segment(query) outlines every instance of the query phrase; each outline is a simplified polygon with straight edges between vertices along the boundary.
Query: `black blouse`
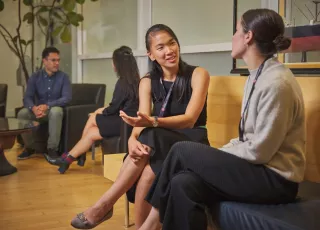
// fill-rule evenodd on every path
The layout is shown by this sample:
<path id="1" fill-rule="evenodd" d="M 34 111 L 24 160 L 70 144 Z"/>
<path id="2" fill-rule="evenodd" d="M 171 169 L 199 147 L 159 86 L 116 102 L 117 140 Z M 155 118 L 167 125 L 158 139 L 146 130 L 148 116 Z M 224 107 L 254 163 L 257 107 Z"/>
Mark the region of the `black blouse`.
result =
<path id="1" fill-rule="evenodd" d="M 118 79 L 117 84 L 116 82 L 115 88 L 113 94 L 112 100 L 109 105 L 108 107 L 103 110 L 103 114 L 107 116 L 112 115 L 119 115 L 120 110 L 122 110 L 127 114 L 130 116 L 136 116 L 137 110 L 138 112 L 139 103 L 138 96 L 134 98 L 130 97 L 130 96 L 121 85 L 121 79 Z"/>

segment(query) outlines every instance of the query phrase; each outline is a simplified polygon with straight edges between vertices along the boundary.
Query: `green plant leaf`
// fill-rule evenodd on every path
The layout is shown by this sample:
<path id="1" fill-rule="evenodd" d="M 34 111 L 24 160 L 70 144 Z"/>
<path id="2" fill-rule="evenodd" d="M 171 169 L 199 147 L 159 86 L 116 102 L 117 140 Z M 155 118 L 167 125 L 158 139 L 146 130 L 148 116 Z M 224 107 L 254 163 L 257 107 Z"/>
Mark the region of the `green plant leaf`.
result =
<path id="1" fill-rule="evenodd" d="M 52 15 L 58 19 L 63 20 L 62 16 L 57 12 L 55 11 L 53 11 Z"/>
<path id="2" fill-rule="evenodd" d="M 27 6 L 31 6 L 33 2 L 33 0 L 23 0 L 23 3 Z"/>
<path id="3" fill-rule="evenodd" d="M 0 1 L 0 13 L 4 8 L 4 2 L 1 0 Z"/>
<path id="4" fill-rule="evenodd" d="M 52 33 L 52 37 L 53 36 L 55 37 L 59 35 L 62 30 L 65 26 L 63 25 L 61 26 L 56 27 Z"/>
<path id="5" fill-rule="evenodd" d="M 82 5 L 83 4 L 85 3 L 85 0 L 76 0 L 77 3 Z"/>
<path id="6" fill-rule="evenodd" d="M 65 26 L 65 27 L 62 33 L 60 34 L 60 38 L 63 43 L 67 43 L 71 41 L 71 34 L 70 30 L 68 26 Z"/>
<path id="7" fill-rule="evenodd" d="M 92 2 L 96 2 L 100 0 L 91 0 Z"/>
<path id="8" fill-rule="evenodd" d="M 49 8 L 45 6 L 43 6 L 36 12 L 36 16 L 37 15 L 44 12 L 48 12 L 49 10 Z"/>
<path id="9" fill-rule="evenodd" d="M 25 14 L 23 18 L 23 21 L 27 21 L 28 25 L 29 24 L 33 23 L 34 19 L 34 14 L 33 16 L 32 12 L 29 12 Z"/>
<path id="10" fill-rule="evenodd" d="M 84 18 L 83 17 L 81 14 L 78 14 L 74 12 L 69 12 L 67 15 L 67 17 L 71 24 L 75 26 L 79 26 L 79 22 L 83 21 Z"/>
<path id="11" fill-rule="evenodd" d="M 26 46 L 27 44 L 27 42 L 23 39 L 21 39 L 20 42 L 21 44 Z"/>
<path id="12" fill-rule="evenodd" d="M 45 27 L 48 26 L 48 21 L 46 19 L 39 15 L 38 17 L 39 19 L 40 24 Z"/>
<path id="13" fill-rule="evenodd" d="M 69 12 L 73 11 L 76 5 L 76 1 L 74 0 L 64 0 L 62 6 L 65 10 Z"/>

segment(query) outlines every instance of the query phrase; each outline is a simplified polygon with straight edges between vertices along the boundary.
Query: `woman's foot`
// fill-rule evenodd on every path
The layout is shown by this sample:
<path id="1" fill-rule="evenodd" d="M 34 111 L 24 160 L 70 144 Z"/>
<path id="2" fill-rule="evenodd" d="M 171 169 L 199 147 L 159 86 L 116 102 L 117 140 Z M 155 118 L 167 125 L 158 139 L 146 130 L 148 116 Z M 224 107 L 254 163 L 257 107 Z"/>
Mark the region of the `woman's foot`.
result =
<path id="1" fill-rule="evenodd" d="M 51 164 L 58 166 L 59 166 L 58 172 L 59 170 L 60 174 L 64 174 L 68 169 L 72 162 L 76 160 L 73 156 L 67 153 L 63 153 L 59 158 L 52 160 L 51 159 Z"/>
<path id="2" fill-rule="evenodd" d="M 105 212 L 104 210 L 97 208 L 91 207 L 84 212 L 77 214 L 77 216 L 71 221 L 71 225 L 75 228 L 80 229 L 91 229 L 95 227 L 105 221 L 111 218 L 113 214 L 113 206 L 109 211 Z"/>

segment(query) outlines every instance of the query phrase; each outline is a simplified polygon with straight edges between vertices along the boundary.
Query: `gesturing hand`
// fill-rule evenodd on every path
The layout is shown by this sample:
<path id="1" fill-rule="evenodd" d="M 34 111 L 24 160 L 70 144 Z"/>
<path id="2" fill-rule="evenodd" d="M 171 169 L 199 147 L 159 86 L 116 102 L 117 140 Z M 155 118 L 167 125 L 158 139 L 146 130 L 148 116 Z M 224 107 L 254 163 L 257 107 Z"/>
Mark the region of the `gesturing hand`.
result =
<path id="1" fill-rule="evenodd" d="M 150 116 L 140 112 L 137 112 L 137 117 L 132 117 L 127 115 L 125 112 L 121 111 L 120 112 L 120 117 L 122 117 L 123 121 L 124 121 L 128 124 L 134 127 L 151 127 L 154 121 L 154 118 Z"/>

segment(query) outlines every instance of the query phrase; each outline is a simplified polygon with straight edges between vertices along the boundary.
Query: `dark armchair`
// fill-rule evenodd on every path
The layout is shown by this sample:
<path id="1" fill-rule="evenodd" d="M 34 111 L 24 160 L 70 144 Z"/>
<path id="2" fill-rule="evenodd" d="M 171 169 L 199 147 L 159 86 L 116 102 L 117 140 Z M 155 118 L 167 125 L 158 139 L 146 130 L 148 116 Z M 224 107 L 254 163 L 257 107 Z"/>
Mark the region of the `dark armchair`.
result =
<path id="1" fill-rule="evenodd" d="M 7 90 L 8 88 L 7 84 L 0 84 L 0 117 L 5 117 L 6 111 L 7 94 Z"/>
<path id="2" fill-rule="evenodd" d="M 60 147 L 61 151 L 69 151 L 80 139 L 85 125 L 88 118 L 88 114 L 95 111 L 95 110 L 104 106 L 105 97 L 106 89 L 106 85 L 102 84 L 72 84 L 72 100 L 69 106 L 65 107 L 64 114 L 64 118 L 60 143 Z"/>
<path id="3" fill-rule="evenodd" d="M 60 143 L 60 152 L 65 152 L 70 150 L 80 139 L 85 125 L 88 118 L 88 114 L 95 111 L 97 109 L 104 106 L 105 95 L 106 91 L 106 84 L 72 84 L 72 100 L 69 105 L 64 108 L 64 113 Z M 41 125 L 35 133 L 36 149 L 37 152 L 42 152 L 46 151 L 46 146 L 48 134 L 48 128 L 47 124 L 43 124 L 45 125 Z"/>

